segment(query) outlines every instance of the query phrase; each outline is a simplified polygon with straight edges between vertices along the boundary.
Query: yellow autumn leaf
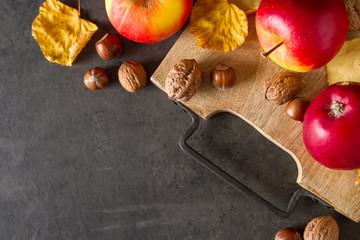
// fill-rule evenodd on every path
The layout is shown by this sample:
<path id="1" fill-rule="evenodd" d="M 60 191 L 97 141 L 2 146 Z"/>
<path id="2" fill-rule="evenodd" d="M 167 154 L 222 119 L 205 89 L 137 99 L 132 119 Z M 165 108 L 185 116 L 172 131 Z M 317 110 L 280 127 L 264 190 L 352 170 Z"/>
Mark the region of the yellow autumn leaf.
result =
<path id="1" fill-rule="evenodd" d="M 230 0 L 231 3 L 235 4 L 235 5 L 246 13 L 246 15 L 249 15 L 257 11 L 259 5 L 261 1 L 262 0 Z"/>
<path id="2" fill-rule="evenodd" d="M 78 10 L 70 7 L 56 0 L 46 0 L 39 9 L 39 14 L 34 21 L 32 27 L 32 34 L 39 45 L 45 57 L 51 62 L 55 62 L 62 65 L 70 66 L 76 57 L 91 38 L 93 34 L 97 31 L 98 27 L 94 24 L 86 20 L 80 18 Z"/>
<path id="3" fill-rule="evenodd" d="M 237 6 L 225 0 L 198 0 L 194 6 L 192 12 L 190 19 L 190 32 L 197 38 L 199 47 L 209 49 L 215 50 L 219 52 L 227 52 L 233 50 L 244 42 L 248 32 L 248 22 L 244 11 L 240 10 Z"/>
<path id="4" fill-rule="evenodd" d="M 343 46 L 337 55 L 328 63 L 326 67 L 327 73 L 327 80 L 329 85 L 333 84 L 337 82 L 350 81 L 360 82 L 360 38 L 356 38 L 345 42 Z"/>

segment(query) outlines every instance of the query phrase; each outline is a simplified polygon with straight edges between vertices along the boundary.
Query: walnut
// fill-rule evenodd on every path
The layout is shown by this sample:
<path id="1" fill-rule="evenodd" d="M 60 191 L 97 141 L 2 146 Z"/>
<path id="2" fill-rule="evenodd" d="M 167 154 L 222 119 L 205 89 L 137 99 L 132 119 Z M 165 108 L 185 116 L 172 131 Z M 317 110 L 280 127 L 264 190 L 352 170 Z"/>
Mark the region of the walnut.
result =
<path id="1" fill-rule="evenodd" d="M 304 240 L 338 240 L 339 238 L 339 229 L 337 224 L 335 220 L 332 216 L 323 216 L 314 219 L 308 223 L 304 231 Z"/>
<path id="2" fill-rule="evenodd" d="M 173 68 L 169 73 L 166 79 L 165 84 L 165 90 L 169 98 L 179 101 L 189 101 L 198 89 L 200 85 L 201 81 L 201 69 L 199 65 L 195 59 L 183 59 L 176 63 Z"/>
<path id="3" fill-rule="evenodd" d="M 344 0 L 345 5 L 348 12 L 349 18 L 349 31 L 356 31 L 360 30 L 360 1 L 358 0 Z"/>
<path id="4" fill-rule="evenodd" d="M 120 67 L 118 71 L 118 76 L 120 84 L 129 92 L 134 92 L 138 91 L 144 87 L 146 85 L 147 81 L 147 77 L 146 72 L 144 68 L 140 63 L 133 61 L 128 61 L 123 63 Z"/>
<path id="5" fill-rule="evenodd" d="M 265 98 L 274 104 L 281 105 L 293 99 L 299 92 L 301 88 L 301 80 L 299 76 L 294 73 L 290 72 L 282 72 L 265 81 Z"/>

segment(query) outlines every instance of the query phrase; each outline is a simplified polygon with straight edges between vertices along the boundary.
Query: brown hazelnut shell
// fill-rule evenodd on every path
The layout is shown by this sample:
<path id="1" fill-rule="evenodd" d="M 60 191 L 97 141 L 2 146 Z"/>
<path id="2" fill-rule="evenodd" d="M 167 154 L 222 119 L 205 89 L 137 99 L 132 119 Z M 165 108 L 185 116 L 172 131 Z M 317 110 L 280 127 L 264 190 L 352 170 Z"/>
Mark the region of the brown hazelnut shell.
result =
<path id="1" fill-rule="evenodd" d="M 288 116 L 292 119 L 301 122 L 303 122 L 304 116 L 307 109 L 310 103 L 309 101 L 301 97 L 297 97 L 293 99 L 287 104 L 285 111 Z"/>
<path id="2" fill-rule="evenodd" d="M 275 240 L 302 240 L 302 238 L 299 232 L 294 228 L 285 228 L 278 231 L 275 236 Z"/>
<path id="3" fill-rule="evenodd" d="M 97 90 L 102 88 L 108 85 L 109 81 L 109 77 L 107 72 L 103 69 L 103 68 L 97 67 L 90 69 L 85 73 L 84 78 L 84 83 L 86 86 L 88 88 L 92 90 Z"/>
<path id="4" fill-rule="evenodd" d="M 220 90 L 227 90 L 225 89 L 230 88 L 235 84 L 236 78 L 236 73 L 234 69 L 230 66 L 224 64 L 220 64 L 213 68 L 213 69 L 210 76 L 211 81 L 214 87 Z"/>
<path id="5" fill-rule="evenodd" d="M 113 34 L 106 33 L 100 40 L 95 43 L 95 47 L 98 54 L 101 58 L 105 60 L 109 60 L 120 55 L 122 51 L 123 45 L 121 40 L 117 35 Z"/>

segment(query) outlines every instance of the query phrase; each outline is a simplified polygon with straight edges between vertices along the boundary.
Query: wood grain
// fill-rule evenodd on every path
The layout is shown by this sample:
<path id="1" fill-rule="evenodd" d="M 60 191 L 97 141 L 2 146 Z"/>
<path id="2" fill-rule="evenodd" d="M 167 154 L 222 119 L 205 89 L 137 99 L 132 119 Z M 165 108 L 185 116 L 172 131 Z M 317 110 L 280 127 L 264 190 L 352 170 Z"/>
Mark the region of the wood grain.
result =
<path id="1" fill-rule="evenodd" d="M 181 59 L 192 58 L 196 59 L 203 71 L 202 82 L 198 91 L 190 101 L 183 103 L 200 116 L 206 119 L 219 112 L 230 112 L 242 118 L 262 134 L 291 155 L 297 163 L 298 171 L 297 183 L 330 204 L 339 212 L 356 222 L 360 222 L 360 187 L 354 184 L 357 178 L 357 171 L 340 171 L 328 169 L 317 163 L 308 153 L 303 143 L 302 136 L 302 124 L 288 118 L 284 112 L 286 104 L 281 106 L 274 105 L 264 99 L 264 81 L 276 74 L 286 70 L 277 65 L 269 59 L 265 59 L 260 56 L 261 49 L 256 36 L 253 13 L 249 18 L 249 34 L 244 44 L 231 52 L 223 53 L 202 49 L 197 46 L 197 41 L 186 28 L 151 78 L 152 82 L 163 91 L 166 77 L 173 65 Z M 221 62 L 231 65 L 237 72 L 237 81 L 234 87 L 225 91 L 216 90 L 211 84 L 209 78 L 212 68 Z M 326 85 L 326 72 L 324 68 L 306 73 L 300 73 L 303 86 L 299 95 L 312 100 Z"/>

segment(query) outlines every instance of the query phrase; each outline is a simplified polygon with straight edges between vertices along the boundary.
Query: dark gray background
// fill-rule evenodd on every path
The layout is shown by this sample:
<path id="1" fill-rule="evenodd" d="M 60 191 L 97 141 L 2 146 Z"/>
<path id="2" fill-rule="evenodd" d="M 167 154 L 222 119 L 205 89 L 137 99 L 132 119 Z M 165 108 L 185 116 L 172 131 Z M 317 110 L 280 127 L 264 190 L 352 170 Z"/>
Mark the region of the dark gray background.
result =
<path id="1" fill-rule="evenodd" d="M 178 140 L 190 122 L 189 117 L 150 82 L 141 92 L 131 94 L 125 91 L 117 81 L 117 70 L 123 61 L 134 60 L 142 63 L 150 76 L 179 36 L 180 32 L 163 42 L 152 45 L 135 43 L 123 38 L 124 50 L 121 57 L 110 61 L 99 59 L 93 44 L 107 32 L 115 33 L 107 18 L 103 0 L 82 0 L 82 17 L 97 24 L 100 28 L 70 68 L 47 62 L 31 34 L 31 25 L 43 0 L 1 0 L 0 9 L 1 34 L 0 43 L 1 52 L 0 67 L 0 239 L 166 239 L 233 239 L 258 240 L 273 239 L 277 229 L 292 226 L 302 232 L 309 220 L 322 215 L 332 215 L 339 223 L 341 240 L 360 240 L 360 226 L 356 223 L 310 199 L 302 200 L 294 213 L 287 219 L 280 218 L 238 192 L 183 153 L 178 146 Z M 293 192 L 300 188 L 296 183 L 297 171 L 295 163 L 291 157 L 266 139 L 239 118 L 223 112 L 206 121 L 202 120 L 200 128 L 190 140 L 190 144 L 277 206 L 285 208 Z M 110 86 L 98 91 L 87 90 L 82 81 L 85 71 L 96 66 L 103 67 L 111 74 Z M 77 8 L 77 0 L 63 0 L 67 5 Z"/>

